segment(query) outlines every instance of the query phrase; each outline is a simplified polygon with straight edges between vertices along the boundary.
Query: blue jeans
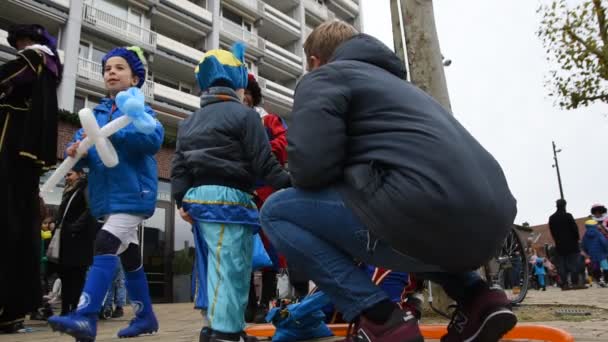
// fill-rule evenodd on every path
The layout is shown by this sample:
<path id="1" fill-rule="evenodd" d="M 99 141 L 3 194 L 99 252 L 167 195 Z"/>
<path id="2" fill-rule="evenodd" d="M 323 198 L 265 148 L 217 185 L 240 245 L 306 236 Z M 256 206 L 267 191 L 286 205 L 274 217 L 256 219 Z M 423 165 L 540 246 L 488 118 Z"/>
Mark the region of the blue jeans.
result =
<path id="1" fill-rule="evenodd" d="M 345 204 L 338 192 L 332 189 L 317 191 L 307 191 L 294 188 L 290 188 L 275 193 L 267 200 L 262 208 L 260 217 L 263 228 L 276 248 L 285 255 L 289 263 L 302 270 L 319 288 L 330 296 L 338 309 L 346 320 L 351 321 L 366 309 L 383 300 L 388 299 L 388 295 L 372 282 L 368 274 L 356 266 L 354 260 L 399 271 L 420 273 L 422 277 L 434 281 L 443 287 L 448 295 L 458 302 L 464 302 L 466 291 L 482 280 L 475 272 L 452 274 L 442 272 L 439 266 L 425 264 L 411 256 L 405 255 L 393 249 L 390 244 L 377 238 L 359 221 Z"/>
<path id="2" fill-rule="evenodd" d="M 103 305 L 104 309 L 112 308 L 112 304 L 118 307 L 124 307 L 126 304 L 126 300 L 127 294 L 125 284 L 125 275 L 121 263 L 119 262 L 113 282 L 110 286 Z"/>

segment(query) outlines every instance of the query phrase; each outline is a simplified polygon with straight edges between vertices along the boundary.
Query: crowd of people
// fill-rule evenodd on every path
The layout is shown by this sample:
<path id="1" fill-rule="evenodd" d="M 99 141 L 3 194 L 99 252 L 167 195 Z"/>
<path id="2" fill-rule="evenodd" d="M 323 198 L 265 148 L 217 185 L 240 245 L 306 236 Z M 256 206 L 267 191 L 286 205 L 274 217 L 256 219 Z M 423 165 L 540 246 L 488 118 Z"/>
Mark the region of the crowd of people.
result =
<path id="1" fill-rule="evenodd" d="M 551 281 L 565 290 L 574 289 L 583 289 L 594 282 L 605 288 L 608 281 L 608 218 L 606 206 L 599 204 L 595 204 L 591 207 L 590 214 L 584 223 L 585 229 L 584 236 L 580 236 L 579 228 L 573 216 L 566 211 L 566 201 L 561 199 L 556 202 L 556 211 L 549 219 L 550 233 L 556 245 L 551 248 L 547 248 L 547 258 L 536 258 L 536 252 L 531 259 L 531 263 L 544 263 L 544 267 L 537 266 L 537 278 L 542 282 L 547 275 L 551 275 Z M 552 272 L 556 265 L 557 272 Z"/>
<path id="2" fill-rule="evenodd" d="M 265 314 L 276 286 L 278 270 L 288 269 L 299 296 L 306 296 L 310 280 L 332 301 L 332 312 L 355 325 L 346 341 L 423 341 L 418 324 L 419 314 L 404 290 L 416 279 L 428 279 L 442 286 L 459 305 L 442 341 L 496 341 L 518 322 L 503 291 L 493 289 L 474 271 L 492 256 L 510 230 L 516 214 L 516 204 L 499 164 L 445 108 L 406 80 L 405 64 L 383 43 L 335 19 L 314 29 L 304 43 L 308 72 L 297 85 L 289 129 L 282 118 L 263 110 L 261 89 L 245 65 L 245 46 L 237 42 L 230 51 L 219 49 L 207 51 L 193 73 L 201 92 L 200 107 L 180 124 L 171 173 L 172 194 L 182 219 L 192 224 L 197 250 L 196 272 L 199 279 L 195 300 L 206 322 L 199 339 L 205 342 L 256 340 L 243 332 L 247 322 Z M 125 302 L 120 290 L 107 296 L 114 283 L 124 283 L 135 316 L 117 336 L 133 337 L 158 331 L 159 324 L 152 306 L 138 239 L 138 226 L 155 211 L 158 179 L 155 156 L 165 135 L 162 124 L 156 119 L 148 130 L 132 123 L 110 137 L 120 162 L 114 167 L 104 166 L 103 151 L 91 146 L 86 152 L 78 149 L 86 135 L 81 128 L 65 149 L 66 156 L 82 158 L 66 178 L 66 186 L 45 255 L 56 260 L 61 287 L 62 313 L 48 317 L 49 326 L 83 341 L 95 341 L 98 318 L 120 316 Z M 55 90 L 62 76 L 54 38 L 40 25 L 14 27 L 9 33 L 9 43 L 18 50 L 16 59 L 0 67 L 0 122 L 3 126 L 0 171 L 6 181 L 0 192 L 5 199 L 0 218 L 8 223 L 0 251 L 4 260 L 20 260 L 14 263 L 2 263 L 1 278 L 13 280 L 1 283 L 0 327 L 12 333 L 32 309 L 43 307 L 40 281 L 42 234 L 38 184 L 40 174 L 56 163 L 57 103 Z M 102 72 L 107 96 L 92 110 L 100 127 L 137 109 L 139 115 L 156 117 L 139 90 L 147 76 L 145 55 L 139 47 L 115 47 L 102 58 Z M 273 264 L 264 270 L 262 295 L 257 299 L 251 285 L 253 248 L 258 233 Z"/>

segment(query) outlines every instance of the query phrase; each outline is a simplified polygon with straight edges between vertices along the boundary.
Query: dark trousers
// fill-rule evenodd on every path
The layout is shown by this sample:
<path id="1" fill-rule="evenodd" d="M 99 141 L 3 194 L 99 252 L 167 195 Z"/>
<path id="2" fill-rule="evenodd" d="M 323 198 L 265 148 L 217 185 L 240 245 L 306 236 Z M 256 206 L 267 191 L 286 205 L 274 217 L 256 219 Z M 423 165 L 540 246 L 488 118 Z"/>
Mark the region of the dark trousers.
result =
<path id="1" fill-rule="evenodd" d="M 0 186 L 0 329 L 7 325 L 11 325 L 16 321 L 22 321 L 26 314 L 34 308 L 39 308 L 42 304 L 42 288 L 40 280 L 41 254 L 40 212 L 39 191 L 39 168 L 34 167 L 32 163 L 20 158 L 9 158 L 6 143 L 0 151 Z M 0 125 L 4 123 L 0 119 Z"/>
<path id="2" fill-rule="evenodd" d="M 62 284 L 62 302 L 61 315 L 65 315 L 72 311 L 74 311 L 78 305 L 79 299 L 84 286 L 88 266 L 62 266 L 59 273 Z"/>
<path id="3" fill-rule="evenodd" d="M 560 277 L 562 287 L 568 284 L 568 276 L 570 273 L 572 285 L 577 285 L 579 282 L 579 273 L 581 272 L 580 257 L 580 253 L 573 253 L 565 255 L 558 255 L 558 270 Z"/>

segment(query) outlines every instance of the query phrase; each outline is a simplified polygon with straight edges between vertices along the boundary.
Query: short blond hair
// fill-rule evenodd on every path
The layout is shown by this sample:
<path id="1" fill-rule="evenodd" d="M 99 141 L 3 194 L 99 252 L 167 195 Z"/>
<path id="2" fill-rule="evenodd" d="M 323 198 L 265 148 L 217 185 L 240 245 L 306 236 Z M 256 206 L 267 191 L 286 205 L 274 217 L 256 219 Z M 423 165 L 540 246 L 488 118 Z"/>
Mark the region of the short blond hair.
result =
<path id="1" fill-rule="evenodd" d="M 334 53 L 337 47 L 357 34 L 359 33 L 352 25 L 340 20 L 332 20 L 323 23 L 314 29 L 307 38 L 304 44 L 304 50 L 307 57 L 314 56 L 318 58 L 322 64 L 327 63 Z"/>

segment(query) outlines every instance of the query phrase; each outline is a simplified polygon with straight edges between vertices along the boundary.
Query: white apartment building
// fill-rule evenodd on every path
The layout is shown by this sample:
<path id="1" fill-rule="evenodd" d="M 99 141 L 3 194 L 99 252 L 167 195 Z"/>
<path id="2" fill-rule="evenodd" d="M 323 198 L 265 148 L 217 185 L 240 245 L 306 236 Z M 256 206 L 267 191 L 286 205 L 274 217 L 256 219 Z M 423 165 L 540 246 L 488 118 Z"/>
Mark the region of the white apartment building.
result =
<path id="1" fill-rule="evenodd" d="M 41 24 L 58 38 L 58 50 L 64 65 L 63 80 L 58 91 L 59 107 L 75 113 L 83 107 L 94 107 L 105 94 L 100 62 L 103 55 L 114 46 L 140 45 L 147 54 L 148 75 L 143 91 L 165 128 L 165 135 L 175 137 L 178 123 L 199 107 L 198 89 L 194 77 L 194 68 L 206 50 L 230 47 L 236 40 L 247 43 L 246 59 L 249 69 L 258 76 L 265 100 L 265 109 L 288 118 L 293 102 L 293 93 L 298 80 L 305 71 L 305 60 L 302 46 L 306 37 L 312 29 L 324 21 L 335 18 L 345 20 L 361 30 L 360 0 L 72 0 L 0 0 L 0 64 L 14 58 L 15 51 L 6 41 L 8 27 L 12 24 Z M 187 301 L 189 296 L 189 278 L 175 274 L 173 262 L 176 251 L 190 250 L 194 245 L 190 226 L 180 219 L 171 198 L 170 184 L 167 180 L 169 164 L 159 161 L 159 170 L 164 171 L 165 176 L 160 176 L 157 206 L 154 216 L 146 220 L 140 235 L 143 259 L 152 297 L 156 302 Z M 61 197 L 61 189 L 44 198 L 47 204 L 58 205 Z"/>
<path id="2" fill-rule="evenodd" d="M 250 70 L 259 77 L 267 110 L 288 117 L 293 101 L 293 89 L 306 68 L 302 45 L 309 32 L 321 22 L 334 18 L 343 19 L 361 29 L 361 21 L 358 0 L 101 0 L 1 0 L 0 5 L 0 62 L 11 59 L 13 51 L 5 41 L 7 27 L 14 23 L 40 23 L 58 38 L 58 48 L 65 66 L 64 78 L 59 91 L 59 103 L 61 108 L 76 112 L 79 108 L 94 106 L 104 94 L 100 61 L 102 56 L 113 46 L 139 45 L 147 52 L 149 76 L 143 89 L 151 105 L 167 128 L 168 134 L 172 134 L 179 120 L 199 107 L 198 91 L 193 71 L 204 51 L 220 47 L 229 48 L 236 40 L 247 43 L 247 63 Z"/>

